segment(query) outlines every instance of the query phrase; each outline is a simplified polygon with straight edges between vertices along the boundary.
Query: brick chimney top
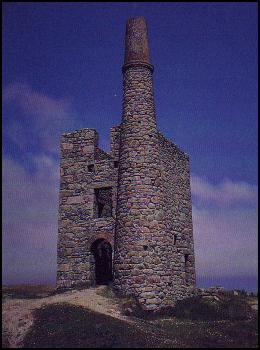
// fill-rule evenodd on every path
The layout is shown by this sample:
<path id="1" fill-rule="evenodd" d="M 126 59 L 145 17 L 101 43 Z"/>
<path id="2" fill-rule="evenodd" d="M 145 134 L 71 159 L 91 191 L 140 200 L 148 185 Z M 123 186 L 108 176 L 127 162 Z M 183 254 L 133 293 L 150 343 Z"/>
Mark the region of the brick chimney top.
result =
<path id="1" fill-rule="evenodd" d="M 123 70 L 124 72 L 128 67 L 135 66 L 145 66 L 153 71 L 153 67 L 151 64 L 149 56 L 148 38 L 147 33 L 147 26 L 144 17 L 137 17 L 133 18 L 129 18 L 126 24 L 125 47 L 125 54 Z"/>

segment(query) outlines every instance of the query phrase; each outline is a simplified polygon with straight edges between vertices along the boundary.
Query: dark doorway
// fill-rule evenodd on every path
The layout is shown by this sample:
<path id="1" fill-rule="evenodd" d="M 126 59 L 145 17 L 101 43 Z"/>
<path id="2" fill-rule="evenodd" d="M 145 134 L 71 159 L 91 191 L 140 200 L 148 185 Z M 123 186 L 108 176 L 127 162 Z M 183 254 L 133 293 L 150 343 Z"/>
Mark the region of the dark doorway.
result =
<path id="1" fill-rule="evenodd" d="M 108 284 L 111 280 L 112 282 L 112 248 L 109 242 L 104 239 L 98 239 L 92 244 L 91 249 L 91 251 L 94 256 L 95 262 L 95 276 L 96 284 Z"/>

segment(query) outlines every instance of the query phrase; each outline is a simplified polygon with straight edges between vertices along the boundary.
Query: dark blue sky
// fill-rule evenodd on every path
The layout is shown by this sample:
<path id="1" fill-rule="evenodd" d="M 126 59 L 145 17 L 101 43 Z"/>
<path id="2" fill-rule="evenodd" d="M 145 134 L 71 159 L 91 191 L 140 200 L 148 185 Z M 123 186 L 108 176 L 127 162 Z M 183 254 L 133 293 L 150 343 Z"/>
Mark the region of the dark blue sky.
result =
<path id="1" fill-rule="evenodd" d="M 109 149 L 109 128 L 120 123 L 122 99 L 122 78 L 121 67 L 123 62 L 125 23 L 130 16 L 145 16 L 148 25 L 150 52 L 154 67 L 154 88 L 158 127 L 165 135 L 190 155 L 191 171 L 194 175 L 193 204 L 198 208 L 208 210 L 212 221 L 218 223 L 218 215 L 231 211 L 227 231 L 236 242 L 236 232 L 243 232 L 242 223 L 233 222 L 235 209 L 244 210 L 237 216 L 249 218 L 248 210 L 255 214 L 256 202 L 250 202 L 256 190 L 257 180 L 257 52 L 258 48 L 257 25 L 257 3 L 119 3 L 23 3 L 3 3 L 3 89 L 4 93 L 3 120 L 3 153 L 8 162 L 6 168 L 21 174 L 8 185 L 8 196 L 16 201 L 14 183 L 20 183 L 23 177 L 24 184 L 42 182 L 43 165 L 58 167 L 60 133 L 86 127 L 96 128 L 100 135 L 100 146 Z M 206 231 L 208 217 L 204 212 L 194 210 L 194 225 Z M 7 231 L 17 232 L 14 222 L 10 217 L 11 207 L 6 205 Z M 254 217 L 247 238 L 256 243 L 255 221 Z M 11 251 L 15 243 L 8 238 L 6 245 Z M 209 212 L 218 204 L 218 213 Z M 22 208 L 16 208 L 18 214 L 22 216 Z M 250 246 L 247 251 L 248 258 L 252 254 Z M 7 259 L 13 259 L 15 248 Z M 29 208 L 33 201 L 27 200 Z"/>
<path id="2" fill-rule="evenodd" d="M 54 97 L 70 98 L 75 105 L 75 111 L 81 116 L 75 128 L 94 127 L 99 130 L 102 141 L 106 146 L 110 127 L 120 122 L 122 87 L 121 69 L 123 58 L 125 21 L 129 16 L 144 15 L 148 22 L 151 57 L 155 66 L 154 83 L 158 123 L 159 128 L 170 138 L 191 155 L 192 171 L 217 182 L 224 176 L 234 176 L 240 180 L 256 183 L 257 177 L 257 5 L 253 3 L 19 3 L 4 4 L 3 30 L 3 52 L 4 86 L 15 81 L 25 82 L 38 91 Z"/>

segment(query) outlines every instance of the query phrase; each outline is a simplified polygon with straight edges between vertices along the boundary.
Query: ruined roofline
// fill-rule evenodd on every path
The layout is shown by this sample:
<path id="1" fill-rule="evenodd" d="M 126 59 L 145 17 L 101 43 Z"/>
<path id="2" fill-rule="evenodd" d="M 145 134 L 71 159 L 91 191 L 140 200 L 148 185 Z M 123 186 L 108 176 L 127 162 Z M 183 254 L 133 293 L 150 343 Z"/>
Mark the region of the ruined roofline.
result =
<path id="1" fill-rule="evenodd" d="M 98 136 L 98 133 L 96 129 L 94 128 L 82 128 L 78 129 L 71 131 L 66 132 L 61 134 L 61 137 L 72 134 L 80 132 L 86 130 L 93 130 Z"/>
<path id="2" fill-rule="evenodd" d="M 107 158 L 111 160 L 114 158 L 112 144 L 112 131 L 120 128 L 120 124 L 110 128 L 109 146 L 109 150 L 106 151 L 102 149 L 99 145 L 99 135 L 98 131 L 94 128 L 83 128 L 77 129 L 73 131 L 66 132 L 60 135 L 60 142 L 64 141 L 63 140 L 63 139 L 76 134 L 79 133 L 85 132 L 92 131 L 96 141 L 95 149 L 102 154 L 104 154 Z M 93 143 L 95 143 L 94 138 L 93 139 Z"/>
<path id="3" fill-rule="evenodd" d="M 96 148 L 103 153 L 109 158 L 112 159 L 113 157 L 112 137 L 111 136 L 112 132 L 116 130 L 120 130 L 121 126 L 121 124 L 116 125 L 110 128 L 110 138 L 109 149 L 110 150 L 106 151 L 99 147 L 99 142 L 97 144 Z M 163 139 L 163 141 L 174 147 L 176 149 L 184 156 L 189 159 L 189 155 L 182 149 L 176 144 L 174 142 L 167 138 L 158 130 L 158 134 L 159 138 Z M 99 134 L 96 129 L 92 128 L 82 128 L 76 130 L 64 133 L 61 135 L 60 139 L 67 136 L 84 131 L 93 131 L 98 139 L 98 142 L 99 140 Z"/>
<path id="4" fill-rule="evenodd" d="M 163 139 L 163 141 L 167 143 L 172 147 L 173 146 L 176 150 L 177 148 L 178 152 L 182 154 L 185 158 L 189 159 L 189 155 L 177 145 L 169 139 L 164 136 L 159 130 L 158 133 L 159 138 Z"/>

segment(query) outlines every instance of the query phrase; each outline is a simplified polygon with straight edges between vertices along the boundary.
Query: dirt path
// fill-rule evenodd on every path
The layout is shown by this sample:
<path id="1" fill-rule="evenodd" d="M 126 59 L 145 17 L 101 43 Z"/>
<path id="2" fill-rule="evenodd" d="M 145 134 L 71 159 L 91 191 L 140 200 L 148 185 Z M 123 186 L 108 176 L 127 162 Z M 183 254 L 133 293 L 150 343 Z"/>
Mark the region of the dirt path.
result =
<path id="1" fill-rule="evenodd" d="M 23 339 L 33 322 L 33 316 L 32 314 L 35 309 L 50 304 L 65 302 L 85 307 L 96 312 L 102 313 L 125 321 L 132 322 L 130 318 L 121 314 L 119 304 L 113 299 L 100 295 L 105 288 L 106 287 L 100 286 L 101 287 L 81 290 L 79 291 L 71 291 L 39 299 L 7 299 L 3 302 L 2 319 L 4 331 L 7 337 L 11 348 L 18 348 L 22 347 Z"/>

